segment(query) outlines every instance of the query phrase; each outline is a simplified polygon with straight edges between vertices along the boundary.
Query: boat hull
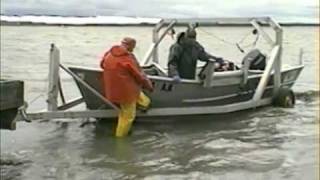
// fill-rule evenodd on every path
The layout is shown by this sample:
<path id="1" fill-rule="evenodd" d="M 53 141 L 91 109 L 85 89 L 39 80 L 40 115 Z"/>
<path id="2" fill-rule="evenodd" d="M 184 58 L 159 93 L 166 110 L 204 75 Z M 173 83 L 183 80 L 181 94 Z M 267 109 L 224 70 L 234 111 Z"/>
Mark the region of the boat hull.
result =
<path id="1" fill-rule="evenodd" d="M 169 116 L 195 114 L 216 114 L 227 113 L 247 109 L 252 107 L 252 102 L 250 103 L 260 79 L 262 75 L 262 72 L 253 72 L 249 73 L 247 84 L 242 85 L 243 77 L 241 71 L 235 71 L 233 72 L 226 72 L 216 73 L 213 78 L 212 87 L 204 87 L 202 82 L 199 80 L 182 80 L 182 82 L 178 83 L 173 82 L 171 78 L 159 76 L 150 76 L 155 88 L 154 92 L 151 93 L 145 92 L 152 100 L 152 113 L 138 115 L 141 116 Z M 69 69 L 71 70 L 99 92 L 103 95 L 102 82 L 102 72 L 101 70 L 72 67 Z M 115 113 L 111 113 L 112 109 L 81 84 L 77 83 L 88 109 L 94 110 L 101 109 L 110 110 L 111 115 L 116 117 Z M 281 80 L 281 86 L 284 87 L 291 88 L 299 75 L 303 67 L 301 66 L 282 71 Z M 256 103 L 255 107 L 270 104 L 273 96 L 273 75 L 270 76 L 267 87 L 263 94 L 261 103 Z"/>

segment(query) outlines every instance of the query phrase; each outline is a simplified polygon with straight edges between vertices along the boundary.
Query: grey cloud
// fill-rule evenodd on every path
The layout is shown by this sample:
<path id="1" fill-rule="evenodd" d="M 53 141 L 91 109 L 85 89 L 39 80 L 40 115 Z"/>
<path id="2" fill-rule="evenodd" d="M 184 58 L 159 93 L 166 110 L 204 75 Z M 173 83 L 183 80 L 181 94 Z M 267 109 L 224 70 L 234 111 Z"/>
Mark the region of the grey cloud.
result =
<path id="1" fill-rule="evenodd" d="M 114 0 L 69 0 L 65 1 L 57 0 L 1 0 L 1 13 L 11 15 L 15 14 L 20 15 L 30 14 L 74 16 L 87 16 L 108 15 L 131 16 L 154 17 L 162 17 L 166 18 L 171 17 L 201 17 L 224 16 L 259 16 L 268 15 L 280 17 L 293 16 L 291 17 L 302 16 L 306 16 L 310 18 L 315 18 L 319 7 L 318 5 L 297 0 L 289 1 L 285 3 L 278 3 L 278 1 L 268 0 L 261 0 L 253 2 L 250 0 L 235 1 L 229 0 L 217 0 L 213 1 L 205 0 L 200 0 L 196 1 L 192 0 Z"/>

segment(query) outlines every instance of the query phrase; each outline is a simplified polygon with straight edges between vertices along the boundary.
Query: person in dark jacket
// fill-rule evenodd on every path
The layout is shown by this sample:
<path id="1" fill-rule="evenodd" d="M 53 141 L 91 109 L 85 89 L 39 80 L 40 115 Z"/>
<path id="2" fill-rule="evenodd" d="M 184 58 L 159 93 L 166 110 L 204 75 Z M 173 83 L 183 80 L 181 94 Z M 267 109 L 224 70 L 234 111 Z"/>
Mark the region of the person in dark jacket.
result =
<path id="1" fill-rule="evenodd" d="M 180 77 L 178 68 L 180 64 L 180 60 L 182 56 L 183 50 L 183 42 L 185 38 L 185 32 L 182 32 L 177 35 L 177 39 L 175 43 L 172 45 L 171 46 L 169 50 L 168 65 L 168 73 L 169 77 L 173 77 L 175 81 L 180 81 Z"/>
<path id="2" fill-rule="evenodd" d="M 187 79 L 195 79 L 197 63 L 197 59 L 198 60 L 207 62 L 210 58 L 214 59 L 218 58 L 211 55 L 206 52 L 204 48 L 196 39 L 196 34 L 195 30 L 189 30 L 186 32 L 182 32 L 177 35 L 177 41 L 170 48 L 168 62 L 168 70 L 169 68 L 168 75 L 174 78 L 175 81 L 180 81 L 180 78 Z"/>

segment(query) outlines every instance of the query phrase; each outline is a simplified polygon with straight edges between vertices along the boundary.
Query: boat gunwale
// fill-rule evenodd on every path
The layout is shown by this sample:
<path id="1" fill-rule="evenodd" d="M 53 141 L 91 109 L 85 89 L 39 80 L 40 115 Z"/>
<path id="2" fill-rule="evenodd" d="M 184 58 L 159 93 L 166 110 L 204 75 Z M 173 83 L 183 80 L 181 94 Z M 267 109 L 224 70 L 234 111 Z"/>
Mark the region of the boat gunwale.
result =
<path id="1" fill-rule="evenodd" d="M 235 77 L 243 75 L 243 71 L 241 70 L 234 70 L 236 71 L 231 71 L 215 72 L 213 76 L 216 77 L 224 78 L 231 77 Z M 70 69 L 77 69 L 81 70 L 86 71 L 103 72 L 103 70 L 98 68 L 75 66 L 69 66 Z M 151 75 L 147 75 L 149 79 L 156 80 L 172 82 L 174 81 L 172 78 L 168 77 Z M 249 72 L 248 79 L 252 79 L 254 78 L 261 77 L 263 72 L 262 70 L 249 70 Z M 294 65 L 296 66 L 287 67 L 284 69 L 282 69 L 281 73 L 283 73 L 297 69 L 300 69 L 304 67 L 304 65 Z M 204 82 L 203 81 L 199 79 L 190 80 L 188 79 L 181 79 L 181 82 L 184 83 L 200 84 Z M 272 76 L 274 73 L 275 72 L 271 72 L 270 76 Z"/>

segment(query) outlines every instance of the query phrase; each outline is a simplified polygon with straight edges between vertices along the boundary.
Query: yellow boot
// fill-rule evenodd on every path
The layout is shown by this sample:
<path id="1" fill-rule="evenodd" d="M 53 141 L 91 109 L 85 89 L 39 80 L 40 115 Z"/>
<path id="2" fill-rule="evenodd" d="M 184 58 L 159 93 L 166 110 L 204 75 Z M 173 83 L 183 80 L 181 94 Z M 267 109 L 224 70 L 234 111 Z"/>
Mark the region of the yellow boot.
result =
<path id="1" fill-rule="evenodd" d="M 118 117 L 118 123 L 116 131 L 116 137 L 123 137 L 127 136 L 129 131 L 130 131 L 131 127 L 136 115 L 136 107 L 137 103 L 142 109 L 147 109 L 149 106 L 151 101 L 150 100 L 143 92 L 141 92 L 137 101 L 137 102 L 128 103 L 122 104 L 120 104 L 120 111 Z"/>
<path id="2" fill-rule="evenodd" d="M 120 104 L 120 111 L 118 117 L 118 123 L 116 131 L 116 137 L 123 137 L 127 136 L 128 133 L 134 120 L 136 113 L 136 102 L 132 102 L 134 103 Z"/>

